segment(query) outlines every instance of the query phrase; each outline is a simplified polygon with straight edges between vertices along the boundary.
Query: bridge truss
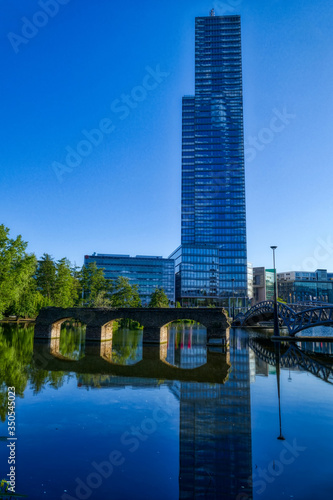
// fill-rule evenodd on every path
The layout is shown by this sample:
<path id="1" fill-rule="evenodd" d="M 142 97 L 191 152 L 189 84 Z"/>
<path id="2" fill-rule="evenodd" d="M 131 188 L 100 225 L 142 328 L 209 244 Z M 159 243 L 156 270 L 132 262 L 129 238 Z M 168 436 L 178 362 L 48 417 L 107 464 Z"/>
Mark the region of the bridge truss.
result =
<path id="1" fill-rule="evenodd" d="M 328 326 L 333 325 L 333 307 L 331 306 L 326 307 L 324 306 L 308 308 L 300 311 L 296 311 L 291 307 L 285 304 L 278 302 L 278 315 L 281 323 L 287 327 L 290 335 L 294 336 L 299 332 L 305 329 L 317 326 Z M 241 326 L 250 326 L 264 320 L 271 319 L 274 314 L 274 301 L 264 301 L 254 305 L 246 314 L 236 318 L 235 324 L 239 324 Z"/>

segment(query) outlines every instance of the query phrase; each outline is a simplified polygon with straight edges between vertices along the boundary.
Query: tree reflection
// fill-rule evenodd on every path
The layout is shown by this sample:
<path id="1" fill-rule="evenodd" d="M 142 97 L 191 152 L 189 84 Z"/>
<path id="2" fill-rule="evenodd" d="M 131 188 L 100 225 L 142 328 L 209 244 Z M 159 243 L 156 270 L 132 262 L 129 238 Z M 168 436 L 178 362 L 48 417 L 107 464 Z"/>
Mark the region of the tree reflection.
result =
<path id="1" fill-rule="evenodd" d="M 139 361 L 142 357 L 142 350 L 139 348 L 142 343 L 142 330 L 134 330 L 120 327 L 115 331 L 113 335 L 112 348 L 112 362 L 116 364 L 124 365 L 128 365 L 133 364 Z"/>
<path id="2" fill-rule="evenodd" d="M 4 324 L 0 326 L 0 415 L 1 421 L 5 421 L 7 413 L 7 387 L 15 387 L 16 396 L 22 397 L 29 381 L 34 393 L 38 393 L 47 385 L 58 388 L 63 385 L 65 372 L 50 372 L 43 369 L 33 356 L 34 326 L 30 324 L 21 325 L 23 324 L 12 325 Z M 77 340 L 74 335 L 75 343 L 70 339 L 70 345 L 76 348 Z M 70 347 L 64 340 L 65 345 L 64 349 L 70 352 Z"/>
<path id="3" fill-rule="evenodd" d="M 59 345 L 59 353 L 65 357 L 67 357 L 70 359 L 78 360 L 84 356 L 85 332 L 85 326 L 74 327 L 68 326 L 70 327 L 65 327 L 62 328 Z"/>
<path id="4" fill-rule="evenodd" d="M 65 381 L 76 376 L 63 371 L 50 371 L 43 369 L 43 359 L 37 359 L 33 357 L 34 324 L 17 324 L 13 325 L 3 324 L 0 328 L 0 419 L 5 422 L 7 413 L 7 387 L 15 387 L 16 395 L 22 397 L 29 381 L 31 388 L 35 394 L 39 392 L 48 385 L 57 389 L 61 387 Z M 142 329 L 119 328 L 114 331 L 113 341 L 112 360 L 115 364 L 128 365 L 138 362 L 142 357 L 142 352 L 140 348 L 142 341 Z M 84 356 L 85 326 L 74 327 L 70 325 L 63 327 L 59 343 L 59 354 L 71 360 L 79 360 Z"/>
<path id="5" fill-rule="evenodd" d="M 4 325 L 0 327 L 0 412 L 1 420 L 5 422 L 7 411 L 7 387 L 15 387 L 15 394 L 22 397 L 29 377 L 29 367 L 31 363 L 33 351 L 33 340 L 34 326 L 29 326 L 25 328 L 20 325 L 11 326 Z"/>

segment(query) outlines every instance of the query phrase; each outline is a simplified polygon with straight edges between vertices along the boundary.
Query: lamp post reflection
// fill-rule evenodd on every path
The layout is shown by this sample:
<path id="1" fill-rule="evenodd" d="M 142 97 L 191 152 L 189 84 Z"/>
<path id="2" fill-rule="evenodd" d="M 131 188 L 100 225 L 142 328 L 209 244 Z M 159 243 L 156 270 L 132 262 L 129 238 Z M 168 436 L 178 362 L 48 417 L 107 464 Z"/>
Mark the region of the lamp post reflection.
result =
<path id="1" fill-rule="evenodd" d="M 276 352 L 276 368 L 277 384 L 278 394 L 279 414 L 279 435 L 277 439 L 280 440 L 285 440 L 285 439 L 282 434 L 282 425 L 281 408 L 280 387 L 280 342 L 276 342 L 275 348 Z"/>

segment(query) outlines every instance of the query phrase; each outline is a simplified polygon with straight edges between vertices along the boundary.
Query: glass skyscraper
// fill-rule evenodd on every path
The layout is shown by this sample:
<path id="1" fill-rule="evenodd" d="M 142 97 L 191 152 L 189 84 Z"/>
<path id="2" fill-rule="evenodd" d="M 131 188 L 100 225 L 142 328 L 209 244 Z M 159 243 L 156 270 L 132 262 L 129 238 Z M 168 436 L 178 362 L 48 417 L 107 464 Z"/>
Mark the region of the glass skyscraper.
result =
<path id="1" fill-rule="evenodd" d="M 214 305 L 228 306 L 230 297 L 235 296 L 236 307 L 243 305 L 247 292 L 246 210 L 245 203 L 245 186 L 243 118 L 241 39 L 241 29 L 240 16 L 216 16 L 213 9 L 210 16 L 195 18 L 195 96 L 183 96 L 182 113 L 182 201 L 181 246 L 170 256 L 176 260 L 176 295 L 183 305 Z"/>

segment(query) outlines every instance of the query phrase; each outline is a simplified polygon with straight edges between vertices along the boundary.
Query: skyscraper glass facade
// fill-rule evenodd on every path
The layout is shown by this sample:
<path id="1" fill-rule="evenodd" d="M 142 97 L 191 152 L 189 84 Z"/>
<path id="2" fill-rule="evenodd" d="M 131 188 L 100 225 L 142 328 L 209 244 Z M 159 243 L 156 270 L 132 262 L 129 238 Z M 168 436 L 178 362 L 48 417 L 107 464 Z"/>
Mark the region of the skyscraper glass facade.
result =
<path id="1" fill-rule="evenodd" d="M 247 292 L 246 218 L 243 125 L 242 71 L 241 46 L 241 29 L 240 16 L 215 16 L 213 11 L 209 17 L 197 17 L 195 24 L 195 96 L 184 96 L 182 106 L 183 117 L 182 126 L 182 204 L 181 247 L 174 252 L 171 257 L 176 258 L 176 284 L 178 295 L 184 305 L 204 305 L 210 303 L 227 306 L 230 295 L 245 299 Z"/>

